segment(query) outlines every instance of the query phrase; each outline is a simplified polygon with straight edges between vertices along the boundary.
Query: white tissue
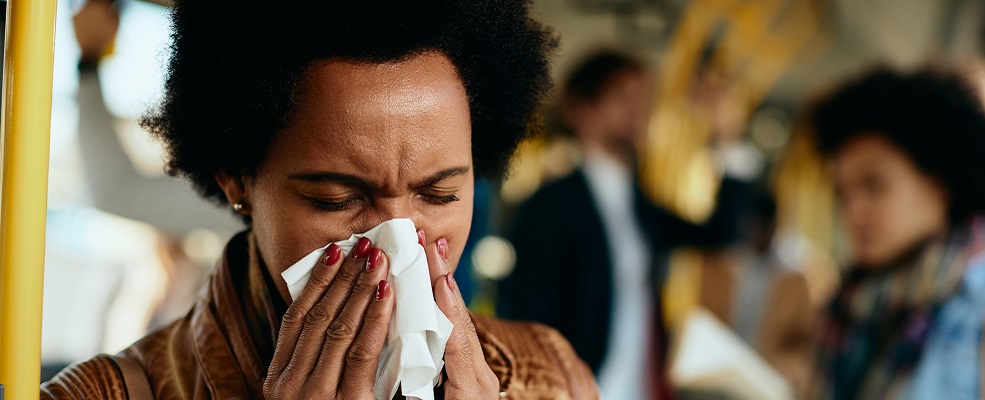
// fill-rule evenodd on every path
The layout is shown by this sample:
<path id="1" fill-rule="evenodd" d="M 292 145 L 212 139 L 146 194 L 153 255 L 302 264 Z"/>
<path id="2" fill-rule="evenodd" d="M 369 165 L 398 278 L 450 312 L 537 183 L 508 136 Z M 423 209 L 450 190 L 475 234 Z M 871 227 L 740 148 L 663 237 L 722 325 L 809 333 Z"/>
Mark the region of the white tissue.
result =
<path id="1" fill-rule="evenodd" d="M 385 344 L 381 353 L 373 391 L 376 399 L 387 400 L 393 398 L 398 388 L 402 388 L 402 396 L 426 400 L 433 400 L 433 390 L 443 366 L 443 357 L 445 346 L 453 326 L 434 301 L 424 248 L 418 243 L 416 229 L 412 221 L 408 219 L 395 219 L 385 222 L 362 234 L 354 234 L 347 240 L 335 243 L 347 254 L 361 237 L 367 237 L 388 256 L 390 269 L 387 279 L 391 285 L 396 303 Z M 287 285 L 292 299 L 296 299 L 307 282 L 314 267 L 320 262 L 328 245 L 308 254 L 281 274 Z"/>

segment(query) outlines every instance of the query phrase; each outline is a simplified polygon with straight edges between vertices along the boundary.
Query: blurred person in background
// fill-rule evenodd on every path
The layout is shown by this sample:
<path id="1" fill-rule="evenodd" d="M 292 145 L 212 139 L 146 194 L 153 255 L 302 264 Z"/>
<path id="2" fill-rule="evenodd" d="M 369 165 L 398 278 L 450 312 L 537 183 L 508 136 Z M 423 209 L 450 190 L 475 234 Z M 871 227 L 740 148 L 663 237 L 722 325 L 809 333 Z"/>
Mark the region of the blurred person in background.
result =
<path id="1" fill-rule="evenodd" d="M 985 208 L 985 118 L 977 90 L 958 73 L 930 69 L 907 73 L 881 69 L 843 86 L 818 104 L 812 115 L 820 149 L 830 163 L 839 209 L 855 259 L 845 270 L 843 280 L 827 310 L 818 346 L 817 375 L 811 391 L 812 399 L 985 399 L 982 379 L 985 345 L 985 219 L 980 218 Z"/>
<path id="2" fill-rule="evenodd" d="M 790 265 L 778 254 L 775 242 L 777 206 L 771 195 L 765 190 L 757 190 L 751 195 L 743 214 L 741 239 L 737 245 L 725 252 L 729 279 L 716 279 L 722 277 L 716 275 L 711 279 L 703 279 L 702 293 L 710 292 L 728 295 L 723 317 L 737 334 L 785 377 L 801 392 L 809 379 L 811 342 L 814 310 L 811 305 L 806 281 L 795 265 Z"/>
<path id="3" fill-rule="evenodd" d="M 235 218 L 204 201 L 182 181 L 166 175 L 160 169 L 161 159 L 146 161 L 141 158 L 162 157 L 160 153 L 146 154 L 127 146 L 126 139 L 131 130 L 145 134 L 136 124 L 140 110 L 145 109 L 149 101 L 158 101 L 161 93 L 153 93 L 154 98 L 141 98 L 142 92 L 164 89 L 161 81 L 128 91 L 120 90 L 125 85 L 138 86 L 120 75 L 122 67 L 149 68 L 160 62 L 159 51 L 165 51 L 167 43 L 139 43 L 156 49 L 144 53 L 134 49 L 133 41 L 163 39 L 161 29 L 166 29 L 167 8 L 130 0 L 85 0 L 73 17 L 75 32 L 82 55 L 79 64 L 77 99 L 79 105 L 78 134 L 79 148 L 93 205 L 103 211 L 146 223 L 168 235 L 180 238 L 196 228 L 206 228 L 220 232 L 227 238 L 241 226 Z M 152 72 L 125 71 L 147 80 L 164 79 Z M 140 23 L 157 25 L 142 31 L 132 25 Z"/>
<path id="4" fill-rule="evenodd" d="M 56 19 L 55 52 L 52 99 L 52 133 L 45 256 L 45 282 L 42 345 L 42 380 L 47 380 L 71 362 L 105 352 L 115 352 L 145 335 L 148 330 L 160 327 L 187 313 L 201 289 L 225 239 L 243 226 L 235 218 L 203 201 L 181 181 L 163 175 L 159 152 L 146 157 L 125 151 L 124 140 L 129 126 L 137 134 L 135 115 L 147 105 L 142 86 L 159 96 L 163 77 L 154 74 L 162 70 L 158 56 L 167 45 L 167 7 L 135 0 L 60 0 Z M 148 159 L 157 166 L 150 177 L 138 172 L 137 166 Z M 117 73 L 121 64 L 131 64 L 125 74 Z M 204 236 L 212 240 L 194 240 Z"/>
<path id="5" fill-rule="evenodd" d="M 137 166 L 145 154 L 128 151 L 122 139 L 128 132 L 120 132 L 136 125 L 135 121 L 114 114 L 107 103 L 108 93 L 119 86 L 112 71 L 100 70 L 105 58 L 117 63 L 125 59 L 157 63 L 159 59 L 141 59 L 140 54 L 112 54 L 129 52 L 138 53 L 131 47 L 132 39 L 125 36 L 143 33 L 132 30 L 137 23 L 164 22 L 167 9 L 160 6 L 121 0 L 86 0 L 72 17 L 81 54 L 76 99 L 79 107 L 77 132 L 80 155 L 91 202 L 94 207 L 109 214 L 133 220 L 135 225 L 145 226 L 160 237 L 161 259 L 167 277 L 163 282 L 167 292 L 158 306 L 159 310 L 147 328 L 155 329 L 185 314 L 206 281 L 213 260 L 205 261 L 205 269 L 191 260 L 182 245 L 183 240 L 196 233 L 206 232 L 219 244 L 240 229 L 239 222 L 231 215 L 202 200 L 182 181 L 166 175 L 158 169 L 154 175 L 143 173 Z M 118 97 L 139 97 L 131 93 L 112 93 Z M 136 107 L 146 106 L 135 99 Z M 143 38 L 148 39 L 154 36 L 144 33 Z M 154 43 L 141 43 L 150 47 Z M 157 152 L 150 157 L 163 155 Z"/>
<path id="6" fill-rule="evenodd" d="M 557 43 L 552 32 L 531 17 L 529 1 L 421 2 L 393 4 L 333 2 L 254 3 L 228 0 L 178 1 L 174 4 L 172 52 L 163 102 L 142 123 L 167 147 L 168 173 L 186 178 L 208 200 L 230 208 L 248 227 L 229 241 L 205 293 L 186 316 L 146 336 L 116 356 L 99 356 L 67 368 L 42 386 L 42 399 L 118 399 L 138 397 L 141 390 L 156 398 L 370 398 L 396 295 L 386 280 L 389 258 L 364 237 L 347 256 L 338 245 L 329 246 L 304 289 L 293 302 L 280 273 L 313 250 L 395 218 L 412 218 L 426 252 L 435 301 L 455 327 L 444 352 L 445 371 L 435 390 L 439 398 L 598 398 L 593 376 L 561 334 L 545 326 L 470 315 L 452 274 L 462 256 L 471 225 L 475 177 L 500 178 L 509 155 L 526 135 L 536 110 L 550 88 L 549 57 Z"/>
<path id="7" fill-rule="evenodd" d="M 716 209 L 705 225 L 696 225 L 681 219 L 641 196 L 636 179 L 637 154 L 647 128 L 653 92 L 652 76 L 644 62 L 620 51 L 604 50 L 587 56 L 564 81 L 560 106 L 564 125 L 579 142 L 583 153 L 583 165 L 568 176 L 547 184 L 518 209 L 509 237 L 516 249 L 517 261 L 513 274 L 499 284 L 498 310 L 504 317 L 540 322 L 559 329 L 595 373 L 604 399 L 670 398 L 671 391 L 666 378 L 667 336 L 662 315 L 660 295 L 671 251 L 675 246 L 723 247 L 736 238 L 738 216 L 746 184 L 727 176 L 722 182 Z"/>

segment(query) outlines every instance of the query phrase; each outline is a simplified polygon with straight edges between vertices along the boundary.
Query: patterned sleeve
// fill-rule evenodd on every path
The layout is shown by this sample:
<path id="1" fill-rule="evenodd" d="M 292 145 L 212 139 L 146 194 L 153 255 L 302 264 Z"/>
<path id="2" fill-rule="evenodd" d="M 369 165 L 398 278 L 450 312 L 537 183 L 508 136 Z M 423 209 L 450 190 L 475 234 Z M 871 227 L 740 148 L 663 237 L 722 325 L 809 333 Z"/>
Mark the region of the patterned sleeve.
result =
<path id="1" fill-rule="evenodd" d="M 600 396 L 592 373 L 585 362 L 579 358 L 570 344 L 557 330 L 538 323 L 510 321 L 487 317 L 473 315 L 473 321 L 476 325 L 477 331 L 487 363 L 500 380 L 502 392 L 501 396 L 514 400 L 542 399 L 597 400 Z"/>
<path id="2" fill-rule="evenodd" d="M 598 387 L 594 375 L 586 364 L 576 353 L 566 338 L 555 329 L 537 324 L 537 329 L 541 331 L 540 335 L 553 351 L 554 356 L 567 377 L 569 392 L 572 399 L 577 400 L 583 399 L 588 400 L 595 400 L 599 398 Z"/>

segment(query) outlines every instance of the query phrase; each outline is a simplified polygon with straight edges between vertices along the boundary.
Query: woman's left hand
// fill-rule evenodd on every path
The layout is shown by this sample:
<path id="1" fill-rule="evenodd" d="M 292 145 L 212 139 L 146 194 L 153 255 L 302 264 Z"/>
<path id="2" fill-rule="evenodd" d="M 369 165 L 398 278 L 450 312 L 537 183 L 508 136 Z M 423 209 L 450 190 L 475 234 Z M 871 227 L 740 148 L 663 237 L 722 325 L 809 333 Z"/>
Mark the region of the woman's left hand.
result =
<path id="1" fill-rule="evenodd" d="M 486 362 L 474 325 L 462 296 L 447 264 L 448 252 L 447 244 L 442 237 L 436 243 L 426 247 L 428 262 L 432 269 L 437 269 L 441 275 L 433 282 L 435 300 L 439 308 L 448 318 L 454 326 L 445 349 L 445 369 L 448 379 L 443 383 L 445 399 L 455 400 L 462 399 L 499 399 L 499 381 Z"/>

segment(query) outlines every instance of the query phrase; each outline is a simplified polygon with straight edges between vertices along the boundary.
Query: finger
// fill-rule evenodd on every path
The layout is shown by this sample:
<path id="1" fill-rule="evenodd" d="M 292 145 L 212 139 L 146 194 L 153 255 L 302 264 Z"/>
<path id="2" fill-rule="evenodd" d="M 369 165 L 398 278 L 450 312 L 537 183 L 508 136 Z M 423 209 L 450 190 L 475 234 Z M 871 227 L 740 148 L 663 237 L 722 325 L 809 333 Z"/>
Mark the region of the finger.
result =
<path id="1" fill-rule="evenodd" d="M 497 393 L 500 387 L 499 380 L 487 364 L 473 323 L 455 280 L 450 273 L 435 283 L 436 287 L 435 294 L 436 302 L 441 310 L 450 319 L 454 326 L 452 333 L 446 345 L 444 358 L 446 365 L 445 371 L 448 378 L 445 388 L 446 398 L 466 398 L 471 397 L 478 393 Z"/>
<path id="2" fill-rule="evenodd" d="M 450 380 L 454 381 L 458 379 L 474 379 L 474 366 L 478 363 L 485 363 L 475 329 L 467 308 L 452 274 L 448 273 L 434 282 L 435 292 L 435 300 L 439 308 L 450 320 L 454 327 L 445 348 L 445 363 L 455 368 L 446 368 Z M 444 263 L 443 259 L 438 261 Z"/>
<path id="3" fill-rule="evenodd" d="M 352 380 L 368 381 L 371 388 L 375 375 L 375 363 L 379 356 L 379 349 L 362 342 L 356 343 L 356 337 L 366 323 L 364 319 L 367 314 L 367 310 L 377 295 L 381 282 L 386 279 L 388 271 L 388 258 L 381 250 L 374 248 L 367 259 L 366 270 L 363 271 L 341 311 L 324 332 L 325 340 L 320 352 L 319 358 L 312 377 L 321 381 L 345 383 Z M 377 329 L 381 323 L 384 336 L 389 320 L 373 319 L 371 329 Z M 357 375 L 369 369 L 370 362 L 374 365 L 372 372 L 366 375 Z M 373 314 L 374 318 L 380 314 Z M 344 373 L 346 378 L 342 379 Z"/>
<path id="4" fill-rule="evenodd" d="M 444 238 L 440 238 L 432 244 L 424 246 L 426 255 L 430 278 L 432 283 L 432 289 L 437 288 L 434 284 L 437 280 L 451 272 L 448 269 L 447 263 L 439 261 L 443 258 L 440 250 L 442 247 L 447 251 L 447 243 Z M 423 238 L 426 244 L 426 239 L 423 231 L 419 231 L 419 238 Z"/>
<path id="5" fill-rule="evenodd" d="M 366 311 L 361 328 L 358 335 L 349 348 L 342 385 L 342 398 L 360 398 L 359 394 L 372 392 L 381 352 L 385 343 L 395 303 L 395 296 L 391 294 L 392 289 L 386 280 L 381 280 L 378 284 L 375 294 Z"/>
<path id="6" fill-rule="evenodd" d="M 439 238 L 434 244 L 426 249 L 430 271 L 439 273 L 437 279 L 432 279 L 432 286 L 434 290 L 435 300 L 441 310 L 456 327 L 464 327 L 469 329 L 454 329 L 450 341 L 460 334 L 466 336 L 464 344 L 469 344 L 466 337 L 476 337 L 475 331 L 467 308 L 447 263 L 448 251 L 447 241 L 443 238 Z M 474 344 L 478 345 L 477 338 Z"/>
<path id="7" fill-rule="evenodd" d="M 308 282 L 299 295 L 288 308 L 283 317 L 278 337 L 276 349 L 267 374 L 276 376 L 286 368 L 303 327 L 304 321 L 310 309 L 324 294 L 336 275 L 343 260 L 341 247 L 333 243 L 326 250 L 324 256 L 312 271 Z"/>
<path id="8" fill-rule="evenodd" d="M 318 358 L 319 351 L 325 341 L 325 332 L 330 324 L 336 317 L 347 299 L 350 292 L 365 268 L 367 256 L 371 247 L 369 239 L 361 238 L 338 270 L 336 275 L 323 295 L 311 308 L 303 319 L 301 331 L 289 362 L 286 368 L 287 372 L 306 378 L 312 370 Z"/>

